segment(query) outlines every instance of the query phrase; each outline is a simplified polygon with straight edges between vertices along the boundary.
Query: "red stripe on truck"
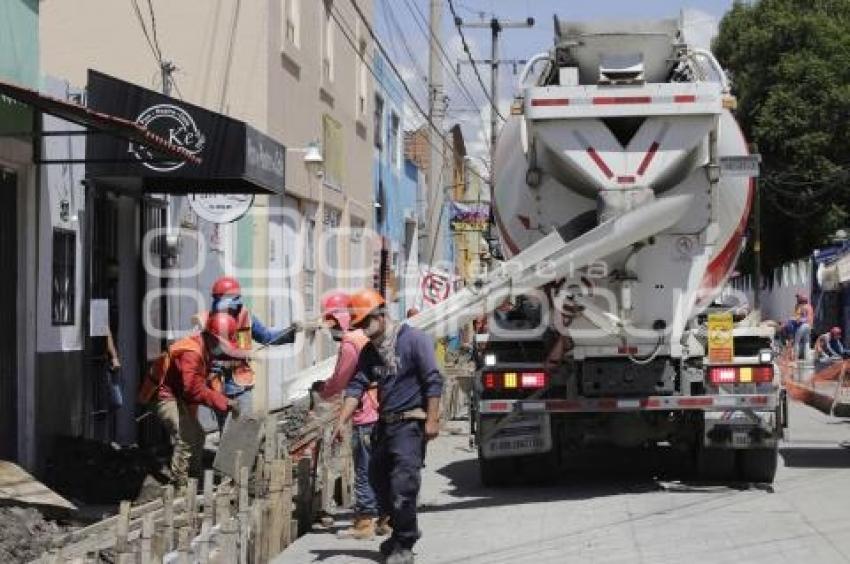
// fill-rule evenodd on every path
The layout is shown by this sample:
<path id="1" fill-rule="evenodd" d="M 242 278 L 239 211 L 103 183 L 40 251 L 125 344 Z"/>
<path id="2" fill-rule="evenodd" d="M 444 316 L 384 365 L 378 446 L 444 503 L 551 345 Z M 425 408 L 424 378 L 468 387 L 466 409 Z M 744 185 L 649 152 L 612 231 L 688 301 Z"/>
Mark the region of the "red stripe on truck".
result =
<path id="1" fill-rule="evenodd" d="M 569 105 L 569 99 L 565 98 L 552 98 L 548 99 L 531 99 L 531 106 L 536 107 L 566 106 Z"/>
<path id="2" fill-rule="evenodd" d="M 651 145 L 644 157 L 637 171 L 637 175 L 643 175 L 646 171 L 658 150 L 660 146 L 660 142 L 654 141 Z"/>
<path id="3" fill-rule="evenodd" d="M 675 95 L 674 98 L 674 103 L 696 103 L 696 95 Z"/>
<path id="4" fill-rule="evenodd" d="M 586 150 L 588 154 L 605 176 L 610 179 L 614 176 L 613 173 L 598 153 L 593 147 L 588 147 Z"/>

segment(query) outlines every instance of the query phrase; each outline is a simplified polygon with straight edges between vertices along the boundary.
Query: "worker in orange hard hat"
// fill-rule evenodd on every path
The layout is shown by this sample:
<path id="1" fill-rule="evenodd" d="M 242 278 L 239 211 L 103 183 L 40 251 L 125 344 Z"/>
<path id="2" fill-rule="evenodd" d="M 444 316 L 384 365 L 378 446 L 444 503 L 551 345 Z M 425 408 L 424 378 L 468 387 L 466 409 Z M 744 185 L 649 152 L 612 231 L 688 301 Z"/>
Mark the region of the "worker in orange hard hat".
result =
<path id="1" fill-rule="evenodd" d="M 360 404 L 360 399 L 373 383 L 377 384 L 380 404 L 378 422 L 372 434 L 372 457 L 370 474 L 380 507 L 389 510 L 393 534 L 381 544 L 380 551 L 394 564 L 413 563 L 412 549 L 420 536 L 416 509 L 426 442 L 439 435 L 439 407 L 443 383 L 435 358 L 433 340 L 422 331 L 405 323 L 394 323 L 387 314 L 383 297 L 375 290 L 365 289 L 351 295 L 351 326 L 361 328 L 370 341 L 361 352 L 356 372 L 344 393 L 344 402 L 333 437 L 339 437 L 343 427 Z"/>
<path id="2" fill-rule="evenodd" d="M 161 363 L 157 361 L 142 386 L 149 388 L 157 416 L 170 436 L 173 447 L 170 469 L 172 481 L 178 486 L 185 486 L 189 475 L 200 476 L 204 437 L 204 433 L 193 411 L 198 405 L 204 405 L 219 413 L 233 412 L 234 416 L 239 416 L 239 403 L 206 385 L 215 360 L 240 356 L 235 340 L 237 326 L 235 321 L 229 314 L 217 313 L 208 317 L 204 330 L 177 341 L 163 354 Z"/>
<path id="3" fill-rule="evenodd" d="M 370 388 L 361 398 L 360 403 L 353 415 L 351 444 L 355 473 L 354 489 L 355 495 L 353 526 L 337 534 L 342 538 L 352 538 L 366 540 L 389 533 L 388 518 L 377 519 L 380 514 L 375 493 L 369 478 L 369 468 L 371 457 L 371 435 L 378 418 L 377 388 Z M 315 382 L 314 388 L 324 400 L 335 399 L 344 391 L 355 374 L 361 350 L 368 344 L 369 340 L 361 330 L 351 328 L 350 297 L 348 293 L 334 290 L 322 298 L 322 316 L 324 324 L 339 345 L 336 365 L 332 376 L 326 380 Z"/>
<path id="4" fill-rule="evenodd" d="M 227 275 L 216 279 L 211 289 L 212 299 L 210 312 L 202 312 L 197 315 L 197 321 L 200 326 L 204 326 L 206 319 L 213 313 L 221 312 L 230 314 L 236 322 L 236 338 L 237 346 L 244 351 L 251 351 L 254 342 L 267 346 L 274 346 L 294 343 L 296 333 L 302 330 L 302 323 L 294 322 L 286 329 L 275 331 L 268 328 L 243 305 L 241 284 L 234 278 Z M 255 384 L 255 374 L 249 362 L 245 361 L 224 367 L 220 377 L 212 381 L 213 387 L 221 389 L 228 398 L 238 400 L 243 413 L 250 413 L 252 409 L 252 391 Z M 219 429 L 223 429 L 226 416 L 218 414 Z"/>

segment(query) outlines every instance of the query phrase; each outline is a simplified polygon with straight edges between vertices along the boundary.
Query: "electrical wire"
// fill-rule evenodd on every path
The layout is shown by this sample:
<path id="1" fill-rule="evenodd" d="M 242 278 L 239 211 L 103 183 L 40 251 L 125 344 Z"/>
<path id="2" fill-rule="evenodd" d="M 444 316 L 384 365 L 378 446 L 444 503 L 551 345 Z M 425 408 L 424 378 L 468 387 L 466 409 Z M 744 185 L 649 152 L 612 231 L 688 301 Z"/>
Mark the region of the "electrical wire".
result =
<path id="1" fill-rule="evenodd" d="M 138 22 L 142 29 L 143 33 L 157 64 L 161 67 L 161 59 L 150 36 L 145 22 L 138 4 L 138 0 L 130 0 L 131 5 L 133 8 L 137 18 Z"/>
<path id="2" fill-rule="evenodd" d="M 391 69 L 401 83 L 415 109 L 435 133 L 446 149 L 453 150 L 452 146 L 445 136 L 434 123 L 432 119 L 416 99 L 394 62 L 389 57 L 383 44 L 377 36 L 371 24 L 366 17 L 356 0 L 349 0 L 363 23 L 379 50 L 386 60 Z M 332 10 L 331 14 L 350 46 L 366 65 L 375 79 L 382 84 L 381 79 L 368 62 L 363 54 L 359 52 L 354 41 L 347 33 L 343 25 Z M 427 141 L 433 148 L 440 149 L 430 136 L 426 136 Z M 484 181 L 489 182 L 476 171 L 470 169 L 470 173 Z"/>
<path id="3" fill-rule="evenodd" d="M 477 106 L 478 102 L 467 87 L 461 80 L 447 52 L 439 39 L 430 28 L 426 21 L 425 16 L 417 4 L 411 0 L 405 0 L 406 5 L 414 20 L 417 24 L 420 30 L 425 35 L 427 42 L 433 40 L 442 56 L 438 61 L 441 65 L 452 77 L 454 82 L 472 105 Z"/>
<path id="4" fill-rule="evenodd" d="M 459 22 L 459 18 L 454 5 L 453 0 L 448 0 L 448 4 L 453 17 L 454 23 L 462 42 L 463 48 L 473 69 L 480 86 L 491 106 L 491 108 L 503 121 L 507 121 L 503 114 L 499 110 L 496 103 L 492 98 L 492 94 L 486 87 L 473 57 L 465 36 L 463 32 L 462 27 Z M 494 60 L 493 64 L 497 64 Z"/>
<path id="5" fill-rule="evenodd" d="M 152 4 L 152 0 L 147 0 L 151 21 L 151 30 L 153 39 L 153 43 L 155 47 L 158 61 L 162 64 L 163 59 L 162 55 L 162 51 L 159 44 L 158 39 L 156 23 L 156 19 L 154 9 Z"/>
<path id="6" fill-rule="evenodd" d="M 398 46 L 395 39 L 397 35 L 402 38 L 401 44 L 404 51 L 413 68 L 416 72 L 418 77 L 422 80 L 422 84 L 425 89 L 426 99 L 428 95 L 427 78 L 427 74 L 421 66 L 412 51 L 408 42 L 404 40 L 404 34 L 398 21 L 395 17 L 395 15 L 385 2 L 380 3 L 381 12 L 388 30 L 388 36 L 392 48 L 397 57 L 400 59 Z"/>

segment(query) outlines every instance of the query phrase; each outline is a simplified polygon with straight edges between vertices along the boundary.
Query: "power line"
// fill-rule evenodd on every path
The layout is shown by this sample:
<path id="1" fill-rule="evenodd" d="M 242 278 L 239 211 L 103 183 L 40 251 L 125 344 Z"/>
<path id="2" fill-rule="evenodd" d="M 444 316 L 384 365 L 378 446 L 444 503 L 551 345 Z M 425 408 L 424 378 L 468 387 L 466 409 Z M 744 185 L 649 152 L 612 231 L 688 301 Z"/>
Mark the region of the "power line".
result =
<path id="1" fill-rule="evenodd" d="M 448 4 L 453 17 L 455 26 L 462 42 L 463 48 L 473 69 L 480 86 L 490 104 L 492 109 L 503 121 L 507 121 L 503 114 L 499 110 L 489 91 L 486 87 L 473 57 L 459 21 L 460 21 L 454 5 L 453 0 L 448 0 Z"/>
<path id="2" fill-rule="evenodd" d="M 453 78 L 455 82 L 471 104 L 476 105 L 478 104 L 474 97 L 466 86 L 460 79 L 456 72 L 451 60 L 440 40 L 434 34 L 427 24 L 425 17 L 418 5 L 410 0 L 405 0 L 408 9 L 413 17 L 419 28 L 423 33 L 428 41 L 433 39 L 439 50 L 447 64 L 440 63 Z"/>
<path id="3" fill-rule="evenodd" d="M 408 97 L 419 114 L 431 128 L 446 148 L 452 150 L 453 146 L 435 126 L 431 118 L 415 98 L 392 61 L 387 56 L 384 46 L 376 36 L 374 30 L 368 22 L 355 0 L 350 0 L 373 40 L 400 81 Z M 348 43 L 354 52 L 363 62 L 376 81 L 387 89 L 387 85 L 382 82 L 381 78 L 366 58 L 365 53 L 361 53 L 348 31 L 341 21 L 337 13 L 338 8 L 334 7 L 330 13 Z M 475 170 L 470 168 L 469 172 L 484 182 L 489 182 Z M 433 147 L 438 148 L 430 136 L 425 136 L 426 142 Z"/>
<path id="4" fill-rule="evenodd" d="M 153 39 L 153 43 L 155 47 L 158 61 L 162 62 L 163 58 L 161 49 L 158 40 L 155 14 L 154 9 L 152 4 L 152 0 L 147 0 L 151 21 L 151 28 Z"/>
<path id="5" fill-rule="evenodd" d="M 398 51 L 395 39 L 396 32 L 402 39 L 402 46 L 419 78 L 423 79 L 423 81 L 427 80 L 427 74 L 421 67 L 412 51 L 408 42 L 404 40 L 404 34 L 394 13 L 391 8 L 391 6 L 384 2 L 380 2 L 381 12 L 387 25 L 390 41 L 397 56 Z"/>
<path id="6" fill-rule="evenodd" d="M 161 66 L 161 59 L 156 50 L 150 36 L 145 22 L 138 4 L 138 0 L 130 0 L 133 7 L 139 24 L 141 28 L 157 64 Z"/>

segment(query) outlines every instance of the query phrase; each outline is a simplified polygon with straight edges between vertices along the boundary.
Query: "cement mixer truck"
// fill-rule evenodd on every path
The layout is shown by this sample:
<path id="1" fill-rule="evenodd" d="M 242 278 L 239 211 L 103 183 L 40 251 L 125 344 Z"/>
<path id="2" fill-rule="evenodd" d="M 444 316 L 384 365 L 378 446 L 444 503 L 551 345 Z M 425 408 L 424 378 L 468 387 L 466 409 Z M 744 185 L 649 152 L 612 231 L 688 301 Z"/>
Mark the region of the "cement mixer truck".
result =
<path id="1" fill-rule="evenodd" d="M 671 448 L 693 459 L 701 477 L 771 483 L 777 467 L 777 446 L 786 418 L 771 351 L 772 330 L 739 321 L 715 302 L 742 251 L 757 166 L 732 112 L 735 103 L 725 73 L 711 53 L 686 44 L 681 20 L 595 24 L 560 22 L 556 17 L 554 47 L 530 58 L 522 74 L 510 115 L 499 136 L 494 163 L 493 214 L 506 259 L 475 282 L 406 322 L 437 336 L 451 334 L 476 317 L 489 317 L 473 406 L 482 482 L 492 486 L 557 469 L 596 445 L 630 448 Z M 301 388 L 333 369 L 331 358 L 297 380 Z"/>
<path id="2" fill-rule="evenodd" d="M 555 47 L 531 58 L 523 71 L 511 114 L 500 135 L 495 155 L 493 212 L 508 264 L 537 250 L 538 274 L 520 282 L 543 282 L 537 291 L 506 302 L 491 316 L 478 389 L 478 439 L 482 481 L 492 485 L 555 468 L 594 445 L 634 448 L 668 446 L 693 457 L 701 477 L 772 483 L 785 413 L 774 370 L 770 330 L 711 313 L 723 309 L 714 302 L 737 261 L 744 240 L 757 165 L 731 111 L 735 103 L 724 71 L 710 52 L 686 44 L 680 20 L 616 23 L 571 23 L 555 20 Z M 573 250 L 542 256 L 547 243 L 558 239 Z"/>

